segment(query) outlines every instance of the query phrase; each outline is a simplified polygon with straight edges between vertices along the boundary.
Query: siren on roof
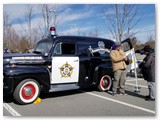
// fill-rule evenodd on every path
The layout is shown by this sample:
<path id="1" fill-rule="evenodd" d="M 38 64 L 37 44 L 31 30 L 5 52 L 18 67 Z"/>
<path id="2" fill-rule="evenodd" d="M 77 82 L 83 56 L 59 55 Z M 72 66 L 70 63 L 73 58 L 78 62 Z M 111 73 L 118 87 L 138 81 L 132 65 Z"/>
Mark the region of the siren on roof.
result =
<path id="1" fill-rule="evenodd" d="M 55 27 L 50 27 L 50 31 L 51 37 L 56 37 L 56 31 Z"/>

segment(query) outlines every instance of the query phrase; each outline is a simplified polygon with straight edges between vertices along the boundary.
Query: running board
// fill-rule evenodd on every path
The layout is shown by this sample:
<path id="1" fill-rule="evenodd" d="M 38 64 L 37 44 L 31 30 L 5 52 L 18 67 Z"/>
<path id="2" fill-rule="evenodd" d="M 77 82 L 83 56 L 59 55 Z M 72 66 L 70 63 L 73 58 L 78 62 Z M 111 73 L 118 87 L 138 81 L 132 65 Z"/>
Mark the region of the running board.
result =
<path id="1" fill-rule="evenodd" d="M 73 83 L 75 84 L 71 83 L 73 84 L 63 84 L 55 85 L 51 85 L 50 88 L 49 92 L 63 91 L 70 90 L 79 89 L 80 87 L 76 85 L 78 84 Z"/>

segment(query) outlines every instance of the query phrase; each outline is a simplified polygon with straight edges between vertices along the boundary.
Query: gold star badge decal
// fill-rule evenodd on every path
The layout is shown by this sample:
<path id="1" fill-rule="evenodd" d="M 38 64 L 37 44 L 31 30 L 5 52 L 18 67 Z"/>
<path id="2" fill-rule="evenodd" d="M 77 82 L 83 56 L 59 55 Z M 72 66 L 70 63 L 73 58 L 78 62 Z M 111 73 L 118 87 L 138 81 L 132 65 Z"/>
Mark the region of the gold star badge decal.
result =
<path id="1" fill-rule="evenodd" d="M 60 73 L 62 77 L 67 78 L 67 77 L 71 77 L 72 73 L 73 73 L 73 69 L 74 69 L 71 65 L 66 62 L 66 63 L 62 65 L 59 69 L 60 69 Z"/>

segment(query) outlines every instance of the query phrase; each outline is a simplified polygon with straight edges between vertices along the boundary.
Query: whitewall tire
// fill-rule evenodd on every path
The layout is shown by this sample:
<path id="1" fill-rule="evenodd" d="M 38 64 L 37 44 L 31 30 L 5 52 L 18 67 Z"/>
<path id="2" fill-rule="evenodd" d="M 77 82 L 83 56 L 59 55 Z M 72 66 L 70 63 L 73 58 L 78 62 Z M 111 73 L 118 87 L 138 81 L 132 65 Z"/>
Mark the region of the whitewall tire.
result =
<path id="1" fill-rule="evenodd" d="M 104 75 L 100 80 L 98 87 L 99 90 L 102 91 L 106 91 L 110 89 L 112 84 L 112 80 L 110 76 L 108 75 Z"/>
<path id="2" fill-rule="evenodd" d="M 24 80 L 18 84 L 13 94 L 14 99 L 20 104 L 26 104 L 34 102 L 39 96 L 40 92 L 40 87 L 38 86 L 40 86 L 38 82 L 35 80 L 31 79 L 28 79 Z"/>

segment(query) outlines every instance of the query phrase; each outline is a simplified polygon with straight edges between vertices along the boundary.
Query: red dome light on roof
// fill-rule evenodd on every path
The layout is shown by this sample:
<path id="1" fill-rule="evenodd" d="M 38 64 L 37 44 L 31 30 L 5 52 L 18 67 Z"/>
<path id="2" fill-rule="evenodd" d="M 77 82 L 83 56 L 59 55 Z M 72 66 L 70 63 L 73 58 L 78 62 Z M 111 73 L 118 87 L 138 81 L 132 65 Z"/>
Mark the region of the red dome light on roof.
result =
<path id="1" fill-rule="evenodd" d="M 51 31 L 55 31 L 56 30 L 55 27 L 51 27 L 50 30 Z"/>
<path id="2" fill-rule="evenodd" d="M 50 27 L 50 33 L 52 37 L 55 36 L 56 36 L 56 31 L 55 27 Z"/>

